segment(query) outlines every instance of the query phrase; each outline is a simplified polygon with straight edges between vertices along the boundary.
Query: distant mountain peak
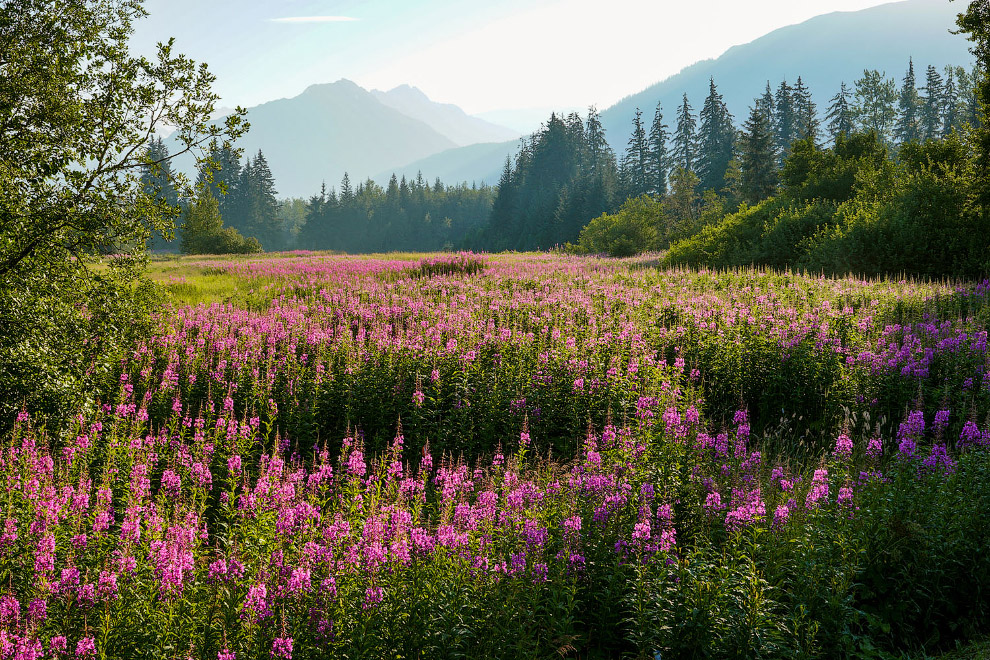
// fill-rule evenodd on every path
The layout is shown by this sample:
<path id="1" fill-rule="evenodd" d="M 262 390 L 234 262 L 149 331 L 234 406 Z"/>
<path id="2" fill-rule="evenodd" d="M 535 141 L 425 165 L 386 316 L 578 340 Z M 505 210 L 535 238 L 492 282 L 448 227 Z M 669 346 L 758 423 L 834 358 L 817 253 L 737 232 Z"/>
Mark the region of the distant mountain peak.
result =
<path id="1" fill-rule="evenodd" d="M 400 96 L 411 99 L 428 102 L 432 102 L 426 94 L 417 87 L 407 84 L 401 84 L 385 92 L 379 92 L 379 90 L 372 90 L 373 94 L 379 93 L 387 95 Z"/>
<path id="2" fill-rule="evenodd" d="M 425 123 L 458 145 L 462 146 L 479 143 L 498 142 L 518 137 L 519 133 L 507 127 L 476 117 L 469 116 L 460 108 L 453 104 L 432 101 L 420 88 L 407 84 L 402 84 L 386 92 L 377 89 L 370 92 L 380 102 L 409 116 Z"/>

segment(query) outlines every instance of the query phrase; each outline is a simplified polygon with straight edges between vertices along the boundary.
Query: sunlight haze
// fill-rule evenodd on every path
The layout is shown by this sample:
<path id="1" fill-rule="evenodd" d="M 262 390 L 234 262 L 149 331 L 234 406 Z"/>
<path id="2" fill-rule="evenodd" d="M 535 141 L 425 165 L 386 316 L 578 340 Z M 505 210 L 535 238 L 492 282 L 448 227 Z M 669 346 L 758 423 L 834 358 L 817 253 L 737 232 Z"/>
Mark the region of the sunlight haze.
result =
<path id="1" fill-rule="evenodd" d="M 594 103 L 601 109 L 702 59 L 717 57 L 731 46 L 747 42 L 780 27 L 833 11 L 852 11 L 882 4 L 876 0 L 760 0 L 742 3 L 731 0 L 709 0 L 687 3 L 616 0 L 606 3 L 589 0 L 548 1 L 499 0 L 485 5 L 439 0 L 412 3 L 380 0 L 262 2 L 221 0 L 205 5 L 194 0 L 150 0 L 146 5 L 151 17 L 138 23 L 134 49 L 151 54 L 155 42 L 175 36 L 177 50 L 211 66 L 223 106 L 249 106 L 299 94 L 309 85 L 347 78 L 364 87 L 387 90 L 402 84 L 414 85 L 436 101 L 456 104 L 470 113 L 539 107 L 585 107 Z"/>

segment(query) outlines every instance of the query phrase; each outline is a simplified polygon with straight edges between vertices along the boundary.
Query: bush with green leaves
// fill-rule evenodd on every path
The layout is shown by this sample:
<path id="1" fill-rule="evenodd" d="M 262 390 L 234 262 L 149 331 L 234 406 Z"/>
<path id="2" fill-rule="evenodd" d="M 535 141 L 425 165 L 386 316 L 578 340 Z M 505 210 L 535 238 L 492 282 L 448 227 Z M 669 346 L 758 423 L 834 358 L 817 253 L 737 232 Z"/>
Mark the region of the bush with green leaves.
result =
<path id="1" fill-rule="evenodd" d="M 580 251 L 587 254 L 605 254 L 616 257 L 630 256 L 656 248 L 664 232 L 666 217 L 663 203 L 647 195 L 628 199 L 616 213 L 605 213 L 594 219 L 581 231 L 577 246 Z"/>
<path id="2" fill-rule="evenodd" d="M 820 149 L 806 140 L 796 144 L 784 167 L 784 191 L 752 208 L 744 207 L 691 237 L 671 246 L 664 263 L 724 267 L 754 264 L 815 272 L 870 275 L 901 273 L 934 277 L 948 276 L 975 277 L 990 269 L 990 234 L 981 208 L 973 203 L 976 185 L 970 144 L 955 132 L 943 139 L 901 146 L 896 161 L 888 160 L 886 147 L 872 134 L 840 136 L 834 148 Z"/>

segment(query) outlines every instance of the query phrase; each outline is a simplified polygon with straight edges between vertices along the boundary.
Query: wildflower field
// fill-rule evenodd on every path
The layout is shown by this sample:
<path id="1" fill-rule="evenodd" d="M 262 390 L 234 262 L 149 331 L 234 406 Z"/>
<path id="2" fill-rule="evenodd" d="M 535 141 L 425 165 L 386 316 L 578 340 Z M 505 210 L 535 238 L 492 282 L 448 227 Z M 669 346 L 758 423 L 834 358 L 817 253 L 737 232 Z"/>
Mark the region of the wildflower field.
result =
<path id="1" fill-rule="evenodd" d="M 646 258 L 619 261 L 557 255 L 404 255 L 376 258 L 298 254 L 251 258 L 155 263 L 152 273 L 173 300 L 160 311 L 155 334 L 133 347 L 102 380 L 97 403 L 45 424 L 25 411 L 9 422 L 0 445 L 0 658 L 693 658 L 894 658 L 949 649 L 985 634 L 990 603 L 990 366 L 987 342 L 990 282 L 858 281 L 756 271 L 659 270 Z"/>

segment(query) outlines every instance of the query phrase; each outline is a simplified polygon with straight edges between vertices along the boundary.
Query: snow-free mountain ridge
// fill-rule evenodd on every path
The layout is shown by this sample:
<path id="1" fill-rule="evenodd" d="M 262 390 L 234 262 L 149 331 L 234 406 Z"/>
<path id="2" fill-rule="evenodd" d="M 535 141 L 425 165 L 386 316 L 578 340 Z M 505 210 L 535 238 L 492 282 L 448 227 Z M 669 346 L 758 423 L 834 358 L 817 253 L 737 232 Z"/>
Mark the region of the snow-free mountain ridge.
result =
<path id="1" fill-rule="evenodd" d="M 785 79 L 792 85 L 800 75 L 813 94 L 821 118 L 830 100 L 844 80 L 850 89 L 865 69 L 876 69 L 895 79 L 899 88 L 909 61 L 913 57 L 918 86 L 924 86 L 925 69 L 930 63 L 941 70 L 946 64 L 972 66 L 973 59 L 968 50 L 969 43 L 963 36 L 950 34 L 959 5 L 939 0 L 906 0 L 852 12 L 834 12 L 776 30 L 751 42 L 733 47 L 717 58 L 699 62 L 670 77 L 624 99 L 600 113 L 609 143 L 621 158 L 631 131 L 631 123 L 637 107 L 642 111 L 647 130 L 660 100 L 666 124 L 672 132 L 683 93 L 687 93 L 695 114 L 699 112 L 709 91 L 709 79 L 713 79 L 739 126 L 745 121 L 752 100 L 763 92 L 768 81 L 774 90 Z M 392 168 L 397 174 L 414 175 L 419 170 L 430 180 L 442 171 L 445 181 L 497 182 L 504 165 L 505 154 L 518 152 L 518 140 L 487 148 L 489 158 L 469 157 L 458 148 Z"/>

